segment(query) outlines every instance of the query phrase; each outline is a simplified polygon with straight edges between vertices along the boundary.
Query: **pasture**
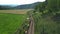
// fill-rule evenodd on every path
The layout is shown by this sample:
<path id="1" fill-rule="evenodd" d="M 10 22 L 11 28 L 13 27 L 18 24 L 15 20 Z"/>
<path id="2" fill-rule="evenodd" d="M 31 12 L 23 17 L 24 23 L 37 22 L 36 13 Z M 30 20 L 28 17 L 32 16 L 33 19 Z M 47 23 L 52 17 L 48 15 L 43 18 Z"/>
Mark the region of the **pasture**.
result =
<path id="1" fill-rule="evenodd" d="M 30 10 L 31 9 L 26 10 L 28 9 L 25 9 L 21 10 L 0 10 L 0 13 L 6 13 L 17 14 L 26 14 L 28 10 L 29 12 Z"/>
<path id="2" fill-rule="evenodd" d="M 14 34 L 18 28 L 20 28 L 24 21 L 27 17 L 26 13 L 27 13 L 28 10 L 0 10 L 0 34 Z"/>

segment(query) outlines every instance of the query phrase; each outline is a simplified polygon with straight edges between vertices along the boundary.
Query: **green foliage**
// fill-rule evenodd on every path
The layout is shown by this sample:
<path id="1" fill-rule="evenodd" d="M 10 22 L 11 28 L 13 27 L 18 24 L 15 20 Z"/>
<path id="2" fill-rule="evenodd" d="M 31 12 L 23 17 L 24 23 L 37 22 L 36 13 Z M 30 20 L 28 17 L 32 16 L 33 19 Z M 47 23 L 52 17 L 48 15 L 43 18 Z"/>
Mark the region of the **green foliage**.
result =
<path id="1" fill-rule="evenodd" d="M 48 0 L 45 2 L 40 3 L 42 4 L 37 5 L 36 9 L 35 7 L 35 12 L 39 12 L 38 13 L 34 13 L 34 17 L 33 15 L 35 22 L 35 34 L 60 34 L 60 30 L 59 32 L 60 28 L 59 30 L 60 26 L 60 14 L 59 12 L 59 15 L 57 15 L 59 11 L 60 12 L 60 0 Z M 42 11 L 42 9 L 43 9 L 43 10 Z M 57 20 L 57 18 L 58 18 L 58 19 Z M 54 22 L 54 20 L 55 20 L 55 21 Z M 57 21 L 57 22 L 56 23 L 56 21 Z"/>
<path id="2" fill-rule="evenodd" d="M 44 15 L 46 14 L 46 15 L 50 14 L 55 15 L 53 14 L 59 12 L 60 8 L 60 0 L 46 0 L 45 2 L 41 2 L 41 3 L 37 5 L 34 12 L 41 12 L 43 16 Z M 47 9 L 47 13 L 46 11 Z"/>
<path id="3" fill-rule="evenodd" d="M 53 12 L 55 12 L 55 13 L 59 11 L 60 7 L 60 0 L 47 0 L 48 4 L 47 3 L 47 8 Z"/>
<path id="4" fill-rule="evenodd" d="M 43 11 L 44 11 L 46 7 L 46 3 L 44 2 L 42 2 L 36 6 L 35 9 L 35 10 L 43 13 Z"/>
<path id="5" fill-rule="evenodd" d="M 60 30 L 59 32 L 60 28 L 59 30 L 60 26 L 60 21 L 59 23 L 55 21 L 53 21 L 53 17 L 52 19 L 53 15 L 51 16 L 46 16 L 48 17 L 43 16 L 46 18 L 41 17 L 40 14 L 36 14 L 32 17 L 34 17 L 35 25 L 35 34 L 60 34 Z M 57 18 L 58 18 L 58 17 L 57 16 Z"/>

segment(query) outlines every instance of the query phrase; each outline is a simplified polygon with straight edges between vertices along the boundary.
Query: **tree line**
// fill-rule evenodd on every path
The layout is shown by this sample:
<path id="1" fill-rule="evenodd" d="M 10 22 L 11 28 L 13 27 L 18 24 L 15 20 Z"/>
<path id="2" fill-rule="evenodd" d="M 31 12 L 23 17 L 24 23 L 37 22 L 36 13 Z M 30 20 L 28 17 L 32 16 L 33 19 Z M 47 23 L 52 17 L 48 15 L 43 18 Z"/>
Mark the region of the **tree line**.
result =
<path id="1" fill-rule="evenodd" d="M 55 13 L 57 13 L 60 9 L 60 0 L 47 0 L 44 2 L 39 3 L 41 4 L 36 5 L 34 13 L 35 12 L 38 12 L 36 11 L 41 12 L 43 13 L 41 14 L 48 13 L 52 13 L 50 14 Z"/>

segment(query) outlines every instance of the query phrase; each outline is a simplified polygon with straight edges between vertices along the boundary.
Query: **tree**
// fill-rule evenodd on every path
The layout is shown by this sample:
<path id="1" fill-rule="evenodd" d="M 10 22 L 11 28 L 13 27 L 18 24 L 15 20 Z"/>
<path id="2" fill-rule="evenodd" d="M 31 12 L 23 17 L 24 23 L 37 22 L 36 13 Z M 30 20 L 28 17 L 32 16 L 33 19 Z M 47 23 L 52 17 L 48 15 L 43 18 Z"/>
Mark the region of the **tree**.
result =
<path id="1" fill-rule="evenodd" d="M 36 5 L 35 10 L 35 11 L 42 12 L 43 14 L 43 12 L 46 8 L 46 3 L 44 2 L 39 3 L 41 4 Z"/>
<path id="2" fill-rule="evenodd" d="M 47 5 L 48 9 L 52 11 L 53 12 L 57 12 L 59 10 L 60 6 L 60 0 L 47 0 L 48 4 Z"/>

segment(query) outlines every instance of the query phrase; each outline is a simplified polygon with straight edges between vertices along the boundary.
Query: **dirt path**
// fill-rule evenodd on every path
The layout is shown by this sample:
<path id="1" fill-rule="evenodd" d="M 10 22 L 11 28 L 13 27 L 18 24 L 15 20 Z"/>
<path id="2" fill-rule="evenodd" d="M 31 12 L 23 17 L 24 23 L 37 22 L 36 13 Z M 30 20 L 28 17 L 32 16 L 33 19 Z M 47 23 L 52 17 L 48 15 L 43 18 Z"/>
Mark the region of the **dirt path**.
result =
<path id="1" fill-rule="evenodd" d="M 28 29 L 26 34 L 34 34 L 34 21 L 32 15 L 33 14 L 28 15 L 30 16 L 29 19 L 29 29 Z M 19 28 L 15 34 L 21 34 L 19 33 L 20 31 L 20 29 Z"/>
<path id="2" fill-rule="evenodd" d="M 29 19 L 30 17 L 30 24 L 27 34 L 34 34 L 34 21 L 31 13 Z"/>
<path id="3" fill-rule="evenodd" d="M 34 20 L 32 14 L 30 12 L 29 17 L 29 27 L 26 34 L 34 34 Z M 14 33 L 16 34 L 20 34 L 20 28 Z"/>

